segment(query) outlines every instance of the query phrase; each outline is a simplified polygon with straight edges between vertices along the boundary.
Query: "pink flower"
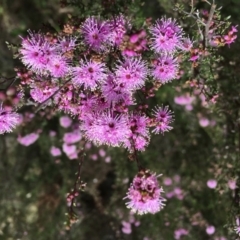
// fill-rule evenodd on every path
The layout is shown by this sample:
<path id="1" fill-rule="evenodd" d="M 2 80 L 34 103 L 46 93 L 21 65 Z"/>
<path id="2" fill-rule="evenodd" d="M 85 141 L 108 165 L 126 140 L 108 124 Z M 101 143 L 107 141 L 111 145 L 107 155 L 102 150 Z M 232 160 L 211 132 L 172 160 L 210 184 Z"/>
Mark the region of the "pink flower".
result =
<path id="1" fill-rule="evenodd" d="M 58 55 L 56 49 L 56 48 L 53 44 L 46 40 L 45 36 L 43 34 L 37 33 L 33 33 L 29 31 L 29 37 L 25 38 L 22 39 L 22 45 L 19 50 L 19 51 L 21 55 L 21 59 L 22 61 L 25 65 L 26 66 L 39 74 L 47 74 L 47 67 L 49 63 L 50 59 L 54 58 Z"/>
<path id="2" fill-rule="evenodd" d="M 175 189 L 173 190 L 175 195 L 177 199 L 182 200 L 183 200 L 184 196 L 182 189 L 179 188 L 179 187 L 175 187 L 177 188 L 173 188 Z"/>
<path id="3" fill-rule="evenodd" d="M 234 33 L 238 32 L 237 28 L 236 28 L 237 26 L 234 27 L 233 25 L 230 31 L 229 31 L 227 35 L 224 36 L 225 43 L 229 45 L 229 47 L 231 43 L 235 42 L 235 41 L 237 37 L 238 36 Z"/>
<path id="4" fill-rule="evenodd" d="M 17 140 L 21 145 L 28 146 L 34 143 L 39 138 L 39 134 L 35 133 L 30 133 L 30 134 L 23 136 L 25 137 L 18 136 Z"/>
<path id="5" fill-rule="evenodd" d="M 236 181 L 235 179 L 232 179 L 228 181 L 228 185 L 231 190 L 235 190 L 237 188 Z"/>
<path id="6" fill-rule="evenodd" d="M 137 34 L 133 34 L 132 36 L 131 34 L 130 41 L 132 43 L 136 43 L 139 39 L 139 35 Z"/>
<path id="7" fill-rule="evenodd" d="M 174 121 L 173 112 L 171 110 L 170 111 L 168 106 L 163 107 L 163 106 L 161 107 L 156 107 L 153 114 L 155 117 L 156 122 L 156 126 L 154 130 L 152 132 L 157 134 L 162 133 L 163 133 L 172 129 L 172 126 L 171 128 L 170 123 Z"/>
<path id="8" fill-rule="evenodd" d="M 172 185 L 172 179 L 168 177 L 166 178 L 164 178 L 164 185 L 168 186 Z"/>
<path id="9" fill-rule="evenodd" d="M 124 49 L 122 53 L 122 55 L 129 57 L 134 57 L 139 55 L 133 50 L 129 49 L 128 49 Z"/>
<path id="10" fill-rule="evenodd" d="M 89 142 L 88 141 L 85 145 L 85 149 L 90 149 L 92 146 L 93 145 Z"/>
<path id="11" fill-rule="evenodd" d="M 117 103 L 125 99 L 132 99 L 132 92 L 128 89 L 125 88 L 125 84 L 122 83 L 120 84 L 115 81 L 115 76 L 113 75 L 108 75 L 106 82 L 101 86 L 102 91 L 103 95 L 108 103 Z"/>
<path id="12" fill-rule="evenodd" d="M 131 227 L 131 223 L 125 222 L 127 221 L 122 221 L 122 226 L 123 224 L 122 231 L 122 232 L 126 234 L 130 234 L 132 231 Z"/>
<path id="13" fill-rule="evenodd" d="M 110 39 L 113 43 L 114 44 L 118 46 L 122 43 L 124 36 L 126 32 L 131 26 L 128 20 L 123 15 L 119 15 L 119 16 L 114 17 L 114 19 L 110 20 L 110 25 L 112 30 L 110 34 Z"/>
<path id="14" fill-rule="evenodd" d="M 59 51 L 64 53 L 70 51 L 74 49 L 76 45 L 76 42 L 77 38 L 75 37 L 63 37 L 59 39 L 59 43 L 57 44 L 57 48 Z"/>
<path id="15" fill-rule="evenodd" d="M 72 119 L 70 117 L 66 116 L 62 116 L 61 118 L 60 116 L 59 122 L 60 120 L 60 125 L 65 128 L 66 128 L 70 127 L 72 123 Z"/>
<path id="16" fill-rule="evenodd" d="M 184 95 L 178 96 L 174 98 L 174 102 L 179 105 L 188 105 L 192 104 L 192 103 L 195 99 L 195 97 L 193 97 L 188 94 Z"/>
<path id="17" fill-rule="evenodd" d="M 82 136 L 79 130 L 76 130 L 72 132 L 65 133 L 63 139 L 64 143 L 71 144 L 78 142 L 82 139 Z"/>
<path id="18" fill-rule="evenodd" d="M 151 172 L 147 170 L 145 171 L 140 171 L 135 177 L 129 189 L 126 198 L 130 201 L 126 202 L 127 208 L 130 208 L 132 212 L 137 213 L 141 215 L 142 214 L 150 213 L 154 214 L 159 211 L 164 207 L 164 203 L 163 203 L 165 200 L 161 195 L 163 191 L 162 187 L 159 187 L 158 181 L 155 173 L 149 173 Z"/>
<path id="19" fill-rule="evenodd" d="M 101 149 L 99 150 L 99 154 L 101 157 L 105 157 L 106 153 L 107 152 L 103 149 Z"/>
<path id="20" fill-rule="evenodd" d="M 123 115 L 115 115 L 115 116 L 109 112 L 104 112 L 97 116 L 96 118 L 92 119 L 92 122 L 90 123 L 88 128 L 85 128 L 85 134 L 88 139 L 92 141 L 96 144 L 105 144 L 113 146 L 120 146 L 129 137 L 131 132 L 130 131 L 129 127 L 127 124 L 127 118 Z"/>
<path id="21" fill-rule="evenodd" d="M 49 130 L 49 136 L 51 137 L 55 137 L 56 136 L 56 132 L 51 130 L 50 132 Z"/>
<path id="22" fill-rule="evenodd" d="M 8 132 L 12 132 L 13 127 L 14 128 L 19 124 L 21 119 L 19 114 L 16 113 L 11 111 L 7 111 L 3 109 L 2 104 L 0 104 L 0 134 L 2 134 Z"/>
<path id="23" fill-rule="evenodd" d="M 182 30 L 180 26 L 176 23 L 176 20 L 173 20 L 169 18 L 168 19 L 164 18 L 160 19 L 158 19 L 154 25 L 149 29 L 153 37 L 151 38 L 152 42 L 151 44 L 151 48 L 158 53 L 164 52 L 173 53 L 177 48 L 180 44 L 182 39 Z"/>
<path id="24" fill-rule="evenodd" d="M 32 85 L 31 87 L 30 94 L 34 101 L 41 103 L 50 98 L 58 89 L 57 87 L 52 87 L 45 84 L 47 83 L 43 83 L 36 86 Z M 55 97 L 57 96 L 56 94 Z"/>
<path id="25" fill-rule="evenodd" d="M 76 159 L 78 158 L 77 149 L 75 145 L 69 145 L 65 143 L 64 143 L 62 147 L 63 147 L 63 151 L 67 156 L 70 160 Z"/>
<path id="26" fill-rule="evenodd" d="M 53 157 L 60 156 L 62 154 L 60 149 L 54 146 L 52 146 L 50 150 L 50 152 Z"/>
<path id="27" fill-rule="evenodd" d="M 51 58 L 48 65 L 47 64 L 47 69 L 48 69 L 51 75 L 52 76 L 57 78 L 62 77 L 64 77 L 69 71 L 70 70 L 66 60 L 64 57 L 60 56 L 56 56 L 56 57 Z"/>
<path id="28" fill-rule="evenodd" d="M 193 110 L 193 106 L 191 105 L 186 105 L 185 108 L 187 111 L 192 111 Z"/>
<path id="29" fill-rule="evenodd" d="M 100 19 L 94 17 L 90 17 L 85 20 L 85 21 L 82 26 L 81 30 L 84 38 L 84 42 L 91 48 L 96 51 L 106 50 L 106 44 L 111 42 L 112 39 L 110 38 L 112 29 L 111 30 L 112 27 L 109 22 L 105 21 L 101 21 Z"/>
<path id="30" fill-rule="evenodd" d="M 216 188 L 217 184 L 217 181 L 215 179 L 211 179 L 207 181 L 207 186 L 212 189 Z"/>
<path id="31" fill-rule="evenodd" d="M 175 196 L 175 194 L 172 190 L 171 192 L 167 192 L 166 194 L 166 198 L 171 198 Z"/>
<path id="32" fill-rule="evenodd" d="M 111 161 L 111 157 L 109 156 L 105 158 L 105 162 L 108 163 L 112 162 Z"/>
<path id="33" fill-rule="evenodd" d="M 189 39 L 191 38 L 183 38 L 178 45 L 178 49 L 179 48 L 184 51 L 190 51 L 193 46 L 193 44 L 191 40 Z"/>
<path id="34" fill-rule="evenodd" d="M 170 55 L 161 55 L 154 63 L 154 65 L 152 71 L 152 76 L 158 81 L 163 84 L 167 83 L 171 81 L 176 78 L 178 70 L 178 66 L 177 59 Z"/>
<path id="35" fill-rule="evenodd" d="M 213 226 L 209 226 L 206 228 L 206 232 L 209 236 L 210 235 L 214 234 L 215 230 L 215 227 Z"/>
<path id="36" fill-rule="evenodd" d="M 197 49 L 193 49 L 191 52 L 191 56 L 189 60 L 191 61 L 195 61 L 199 59 L 200 55 L 199 50 Z"/>
<path id="37" fill-rule="evenodd" d="M 95 62 L 91 60 L 89 61 L 85 61 L 85 63 L 82 59 L 80 62 L 80 66 L 74 67 L 72 70 L 73 80 L 72 78 L 73 83 L 77 86 L 81 86 L 84 85 L 84 88 L 93 90 L 97 88 L 98 84 L 103 82 L 107 79 L 105 64 L 103 63 Z"/>
<path id="38" fill-rule="evenodd" d="M 143 151 L 148 144 L 150 139 L 149 134 L 149 130 L 147 126 L 147 123 L 148 119 L 146 116 L 137 114 L 131 114 L 129 117 L 129 122 L 131 133 L 131 135 L 129 139 L 128 139 L 124 142 L 124 146 L 130 150 L 131 151 L 133 151 L 134 148 L 140 151 Z"/>
<path id="39" fill-rule="evenodd" d="M 203 117 L 199 119 L 199 125 L 202 127 L 207 127 L 210 123 L 209 119 Z"/>
<path id="40" fill-rule="evenodd" d="M 120 62 L 120 63 L 117 67 L 115 72 L 116 78 L 116 82 L 119 84 L 123 84 L 125 88 L 130 90 L 134 90 L 138 89 L 144 85 L 148 72 L 148 70 L 145 61 L 144 61 L 140 58 L 126 58 L 124 62 Z"/>
<path id="41" fill-rule="evenodd" d="M 226 240 L 228 239 L 222 236 L 219 237 L 215 237 L 214 240 Z"/>
<path id="42" fill-rule="evenodd" d="M 181 228 L 174 231 L 174 238 L 177 240 L 181 239 L 182 236 L 190 234 L 189 233 L 189 231 L 185 229 Z"/>

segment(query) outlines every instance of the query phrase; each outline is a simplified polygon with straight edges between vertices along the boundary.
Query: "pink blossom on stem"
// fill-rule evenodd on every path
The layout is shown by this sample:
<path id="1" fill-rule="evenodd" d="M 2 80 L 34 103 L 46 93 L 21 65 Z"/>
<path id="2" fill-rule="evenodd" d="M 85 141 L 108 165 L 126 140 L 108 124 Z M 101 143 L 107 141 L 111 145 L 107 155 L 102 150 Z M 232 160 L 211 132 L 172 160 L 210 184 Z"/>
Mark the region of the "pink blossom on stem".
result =
<path id="1" fill-rule="evenodd" d="M 110 163 L 111 161 L 111 157 L 109 156 L 108 155 L 105 159 L 106 164 L 107 163 Z"/>
<path id="2" fill-rule="evenodd" d="M 134 90 L 138 89 L 144 85 L 148 72 L 148 70 L 145 61 L 144 61 L 140 58 L 129 58 L 124 61 L 125 62 L 120 62 L 118 66 L 117 65 L 115 73 L 116 75 L 116 79 L 117 83 L 122 84 L 124 85 L 126 89 Z"/>
<path id="3" fill-rule="evenodd" d="M 182 236 L 190 234 L 189 233 L 189 231 L 183 228 L 180 228 L 174 231 L 174 239 L 178 240 L 181 239 Z"/>
<path id="4" fill-rule="evenodd" d="M 60 149 L 54 146 L 52 146 L 50 150 L 50 152 L 53 157 L 60 156 L 62 154 Z"/>
<path id="5" fill-rule="evenodd" d="M 22 137 L 23 136 L 18 136 L 17 140 L 20 144 L 24 146 L 28 146 L 34 143 L 39 138 L 39 134 L 35 133 L 31 133 L 27 135 L 26 135 Z"/>
<path id="6" fill-rule="evenodd" d="M 75 37 L 62 37 L 58 39 L 58 43 L 57 46 L 58 51 L 63 53 L 73 50 L 76 46 L 76 42 L 77 38 Z"/>
<path id="7" fill-rule="evenodd" d="M 91 48 L 96 51 L 101 51 L 106 49 L 106 44 L 111 42 L 110 36 L 112 29 L 111 30 L 112 27 L 108 21 L 103 21 L 98 18 L 94 17 L 88 17 L 82 25 L 81 30 L 84 38 L 84 42 Z"/>
<path id="8" fill-rule="evenodd" d="M 191 105 L 192 103 L 195 99 L 195 97 L 188 95 L 190 94 L 184 94 L 186 95 L 182 95 L 174 97 L 174 102 L 179 105 L 185 105 L 183 106 L 187 105 Z"/>
<path id="9" fill-rule="evenodd" d="M 201 117 L 199 120 L 199 124 L 201 127 L 205 127 L 209 126 L 210 122 L 209 119 L 205 118 L 206 117 Z"/>
<path id="10" fill-rule="evenodd" d="M 88 128 L 85 127 L 85 134 L 88 139 L 92 141 L 96 144 L 106 144 L 112 146 L 120 146 L 130 135 L 130 130 L 128 125 L 127 124 L 127 118 L 123 115 L 116 115 L 112 114 L 109 112 L 105 112 L 96 116 L 96 118 L 92 119 L 92 122 L 90 123 Z"/>
<path id="11" fill-rule="evenodd" d="M 126 18 L 125 16 L 121 15 L 117 16 L 114 17 L 114 18 L 110 20 L 110 25 L 112 30 L 110 34 L 110 38 L 113 43 L 114 44 L 118 46 L 122 43 L 124 36 L 124 35 L 127 31 L 127 30 L 131 28 L 131 24 L 130 23 Z"/>
<path id="12" fill-rule="evenodd" d="M 147 126 L 148 119 L 146 116 L 137 114 L 131 114 L 129 117 L 129 123 L 131 131 L 132 132 L 130 138 L 125 140 L 124 145 L 125 147 L 132 151 L 135 149 L 141 151 L 143 151 L 150 141 L 149 130 Z"/>
<path id="13" fill-rule="evenodd" d="M 214 179 L 209 179 L 207 182 L 207 186 L 212 189 L 216 188 L 217 184 L 217 181 Z"/>
<path id="14" fill-rule="evenodd" d="M 39 33 L 33 33 L 29 31 L 29 36 L 26 38 L 22 38 L 22 45 L 19 50 L 19 51 L 21 55 L 21 59 L 22 61 L 26 66 L 39 74 L 47 74 L 47 64 L 49 63 L 50 59 L 54 58 L 58 55 L 56 49 L 56 47 L 46 39 L 44 35 Z"/>
<path id="15" fill-rule="evenodd" d="M 76 145 L 69 145 L 65 143 L 64 143 L 62 147 L 63 147 L 63 151 L 67 156 L 70 160 L 76 159 L 78 158 L 77 149 Z"/>
<path id="16" fill-rule="evenodd" d="M 228 182 L 228 186 L 231 190 L 235 190 L 237 188 L 237 184 L 235 179 L 230 179 Z"/>
<path id="17" fill-rule="evenodd" d="M 215 227 L 213 226 L 207 226 L 206 231 L 207 234 L 210 235 L 214 234 L 215 230 Z"/>
<path id="18" fill-rule="evenodd" d="M 149 29 L 152 36 L 151 41 L 152 39 L 151 47 L 154 51 L 158 53 L 165 52 L 171 53 L 175 51 L 180 44 L 182 37 L 182 30 L 180 26 L 176 23 L 176 20 L 173 20 L 169 18 L 161 18 L 163 19 L 158 19 L 154 25 Z"/>
<path id="19" fill-rule="evenodd" d="M 163 106 L 161 107 L 156 107 L 153 114 L 155 118 L 156 123 L 156 127 L 154 128 L 152 132 L 157 134 L 159 133 L 163 133 L 172 129 L 172 128 L 169 124 L 173 122 L 174 118 L 173 116 L 173 112 L 171 110 L 170 111 L 168 106 L 163 107 Z"/>
<path id="20" fill-rule="evenodd" d="M 82 59 L 80 62 L 80 66 L 74 67 L 72 70 L 73 80 L 72 78 L 73 83 L 77 86 L 81 86 L 84 85 L 84 88 L 94 90 L 98 85 L 100 83 L 104 82 L 107 78 L 105 65 L 102 63 L 95 62 L 91 60 L 89 61 L 85 61 L 85 63 Z"/>
<path id="21" fill-rule="evenodd" d="M 60 120 L 60 125 L 65 128 L 66 128 L 70 127 L 72 123 L 72 119 L 70 117 L 66 116 L 62 116 L 61 118 L 60 116 L 59 122 Z"/>
<path id="22" fill-rule="evenodd" d="M 178 70 L 178 66 L 177 59 L 172 56 L 168 55 L 163 55 L 158 58 L 158 59 L 154 61 L 153 69 L 151 71 L 152 76 L 158 81 L 164 84 L 169 82 L 176 78 Z"/>
<path id="23" fill-rule="evenodd" d="M 161 188 L 158 183 L 156 174 L 147 170 L 145 171 L 141 171 L 135 176 L 126 196 L 125 199 L 128 199 L 128 202 L 126 204 L 127 208 L 130 208 L 132 212 L 142 215 L 143 214 L 149 213 L 154 214 L 158 212 L 163 208 L 165 204 L 164 203 L 165 200 L 161 195 L 163 192 L 162 186 Z"/>
<path id="24" fill-rule="evenodd" d="M 73 132 L 69 132 L 65 133 L 63 139 L 64 143 L 71 144 L 78 142 L 82 139 L 82 133 L 81 135 L 80 130 L 74 130 Z"/>
<path id="25" fill-rule="evenodd" d="M 68 72 L 69 74 L 70 69 L 68 65 L 67 60 L 62 56 L 56 56 L 58 57 L 54 57 L 49 60 L 49 64 L 47 65 L 47 69 L 48 69 L 51 75 L 52 76 L 57 78 L 62 77 L 64 77 Z"/>
<path id="26" fill-rule="evenodd" d="M 15 128 L 20 122 L 20 115 L 16 113 L 11 111 L 6 111 L 3 107 L 1 103 L 0 105 L 0 134 L 2 134 L 8 132 L 12 132 L 13 128 Z"/>

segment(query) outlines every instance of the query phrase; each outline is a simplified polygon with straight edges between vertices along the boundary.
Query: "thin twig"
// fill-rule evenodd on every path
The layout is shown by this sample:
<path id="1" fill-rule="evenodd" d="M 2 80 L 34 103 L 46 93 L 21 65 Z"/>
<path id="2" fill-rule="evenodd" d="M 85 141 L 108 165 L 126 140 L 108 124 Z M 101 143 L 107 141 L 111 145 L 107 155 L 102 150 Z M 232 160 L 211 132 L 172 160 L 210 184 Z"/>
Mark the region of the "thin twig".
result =
<path id="1" fill-rule="evenodd" d="M 9 78 L 8 78 L 1 76 L 0 75 L 0 79 L 3 79 L 2 83 L 1 81 L 0 84 L 3 84 L 10 80 L 11 80 L 11 83 L 5 88 L 0 88 L 0 91 L 7 91 L 13 84 L 16 80 L 16 78 L 14 76 Z"/>
<path id="2" fill-rule="evenodd" d="M 132 145 L 133 149 L 133 154 L 135 162 L 136 161 L 138 168 L 139 171 L 142 170 L 142 167 L 138 158 L 136 148 L 135 147 L 133 138 L 131 138 Z"/>
<path id="3" fill-rule="evenodd" d="M 209 46 L 208 45 L 209 39 L 209 31 L 210 27 L 213 17 L 216 7 L 215 0 L 213 0 L 213 3 L 212 3 L 208 19 L 207 23 L 205 27 L 205 47 Z"/>
<path id="4" fill-rule="evenodd" d="M 41 109 L 43 105 L 47 103 L 50 99 L 56 95 L 67 83 L 71 81 L 71 79 L 70 79 L 65 82 L 64 83 L 61 87 L 57 90 L 49 97 L 41 103 L 40 104 L 35 111 L 36 114 L 40 109 Z"/>
<path id="5" fill-rule="evenodd" d="M 69 225 L 67 225 L 67 229 L 70 230 L 71 225 L 76 222 L 78 218 L 78 214 L 74 211 L 75 204 L 74 204 L 76 196 L 78 195 L 78 191 L 83 189 L 84 185 L 82 184 L 81 183 L 81 172 L 85 154 L 83 152 L 82 154 L 79 161 L 78 168 L 77 176 L 74 185 L 74 187 L 71 191 L 71 192 L 68 196 L 72 195 L 71 196 L 71 201 L 70 205 L 68 209 Z"/>
<path id="6" fill-rule="evenodd" d="M 83 153 L 80 159 L 78 167 L 77 177 L 75 181 L 74 186 L 73 192 L 75 193 L 79 190 L 78 187 L 79 182 L 80 184 L 81 176 L 81 171 L 84 159 L 84 153 Z M 74 197 L 71 201 L 70 209 L 73 210 L 74 204 Z"/>

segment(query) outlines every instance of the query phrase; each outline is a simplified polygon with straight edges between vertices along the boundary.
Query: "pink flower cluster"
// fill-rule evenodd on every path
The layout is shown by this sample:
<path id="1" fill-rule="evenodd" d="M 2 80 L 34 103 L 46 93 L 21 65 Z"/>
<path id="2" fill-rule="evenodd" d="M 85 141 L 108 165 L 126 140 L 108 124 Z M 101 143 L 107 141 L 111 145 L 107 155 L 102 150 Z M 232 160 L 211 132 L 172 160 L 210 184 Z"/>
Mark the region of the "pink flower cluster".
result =
<path id="1" fill-rule="evenodd" d="M 176 22 L 175 20 L 163 18 L 156 21 L 156 23 L 149 29 L 152 36 L 151 41 L 150 47 L 156 54 L 156 58 L 153 62 L 152 70 L 152 74 L 155 79 L 161 83 L 164 84 L 177 78 L 178 71 L 179 65 L 175 56 L 173 55 L 178 51 L 190 51 L 193 44 L 189 38 L 184 37 L 184 33 L 182 29 Z"/>
<path id="2" fill-rule="evenodd" d="M 161 84 L 166 84 L 179 76 L 179 67 L 180 61 L 177 57 L 178 53 L 190 52 L 192 45 L 191 39 L 185 37 L 182 28 L 172 19 L 163 18 L 147 29 L 133 30 L 129 20 L 123 14 L 108 20 L 104 20 L 99 17 L 89 17 L 81 24 L 80 28 L 73 29 L 72 33 L 61 32 L 57 38 L 56 35 L 29 32 L 29 36 L 23 39 L 19 50 L 20 58 L 28 71 L 23 73 L 18 71 L 22 89 L 26 89 L 26 96 L 30 95 L 30 101 L 67 113 L 75 117 L 76 127 L 64 134 L 62 149 L 53 143 L 50 149 L 50 154 L 54 157 L 59 157 L 64 152 L 69 159 L 76 159 L 79 153 L 78 144 L 83 138 L 97 145 L 122 146 L 132 152 L 145 150 L 150 140 L 150 132 L 157 134 L 166 132 L 172 129 L 171 123 L 174 119 L 173 113 L 168 106 L 155 106 L 154 110 L 149 110 L 143 99 L 154 96 L 154 91 L 158 90 Z M 156 174 L 145 171 L 140 171 L 133 181 L 126 198 L 128 198 L 127 206 L 134 212 L 141 214 L 150 213 L 154 214 L 163 208 L 165 199 L 161 195 L 163 191 L 158 183 Z M 68 128 L 73 126 L 71 119 L 66 116 L 60 119 L 61 127 Z M 26 146 L 36 141 L 37 137 L 32 134 L 26 139 L 18 139 Z M 146 35 L 150 31 L 151 39 Z M 92 159 L 96 160 L 97 156 Z"/>
<path id="3" fill-rule="evenodd" d="M 131 185 L 125 198 L 128 199 L 126 206 L 131 209 L 132 212 L 137 213 L 141 215 L 143 214 L 150 213 L 154 214 L 160 211 L 164 206 L 164 202 L 165 200 L 161 195 L 163 192 L 162 186 L 161 188 L 158 183 L 156 174 L 147 170 L 145 171 L 141 171 L 135 176 Z"/>
<path id="4" fill-rule="evenodd" d="M 39 134 L 37 133 L 31 133 L 29 134 L 28 134 L 22 137 L 23 136 L 18 136 L 17 140 L 21 145 L 25 146 L 29 146 L 33 144 L 35 142 L 36 142 L 39 137 Z"/>
<path id="5" fill-rule="evenodd" d="M 81 25 L 80 29 L 81 36 L 76 37 L 76 34 L 58 37 L 30 32 L 28 37 L 22 39 L 22 44 L 19 50 L 22 61 L 29 70 L 28 79 L 22 74 L 17 74 L 22 80 L 22 86 L 29 89 L 32 100 L 51 106 L 77 117 L 80 123 L 80 130 L 85 138 L 98 145 L 104 144 L 112 146 L 123 146 L 130 151 L 137 150 L 144 151 L 150 140 L 150 127 L 153 133 L 163 133 L 172 129 L 173 114 L 167 106 L 157 107 L 150 115 L 146 113 L 146 108 L 134 107 L 142 104 L 136 97 L 136 92 L 141 92 L 148 97 L 145 88 L 146 81 L 150 81 L 154 85 L 159 82 L 163 84 L 171 81 L 177 76 L 179 62 L 173 55 L 176 51 L 187 50 L 187 41 L 190 45 L 190 40 L 186 40 L 182 30 L 177 24 L 175 20 L 165 18 L 157 20 L 156 24 L 149 29 L 153 37 L 150 44 L 147 40 L 146 30 L 142 30 L 130 36 L 130 42 L 142 46 L 132 48 L 137 54 L 127 54 L 123 46 L 128 31 L 132 26 L 123 15 L 119 15 L 115 19 L 103 20 L 97 17 L 89 17 Z M 154 61 L 145 60 L 141 54 L 151 48 L 157 57 Z M 166 40 L 164 44 L 159 45 L 160 37 Z M 69 143 L 63 148 L 68 152 L 69 148 Z M 152 91 L 151 97 L 155 95 Z"/>

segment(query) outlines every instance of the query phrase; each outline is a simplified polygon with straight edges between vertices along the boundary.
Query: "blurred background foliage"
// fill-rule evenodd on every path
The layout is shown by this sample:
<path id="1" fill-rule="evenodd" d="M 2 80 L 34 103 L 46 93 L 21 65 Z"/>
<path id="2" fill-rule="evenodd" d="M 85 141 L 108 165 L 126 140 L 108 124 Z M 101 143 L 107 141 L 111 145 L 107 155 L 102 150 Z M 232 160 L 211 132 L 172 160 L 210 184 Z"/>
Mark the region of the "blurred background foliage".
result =
<path id="1" fill-rule="evenodd" d="M 136 165 L 128 159 L 128 154 L 125 150 L 101 147 L 111 158 L 110 162 L 99 155 L 99 148 L 93 147 L 87 151 L 82 173 L 82 180 L 87 183 L 86 191 L 78 195 L 76 210 L 79 220 L 69 231 L 65 230 L 65 225 L 67 208 L 66 195 L 74 185 L 78 163 L 63 156 L 56 159 L 49 154 L 50 145 L 61 145 L 64 130 L 59 124 L 59 115 L 49 120 L 36 115 L 33 121 L 19 132 L 42 129 L 39 141 L 28 147 L 21 146 L 16 140 L 18 132 L 0 137 L 0 240 L 30 240 L 34 239 L 41 240 L 61 239 L 68 240 L 82 239 L 101 240 L 120 239 L 169 240 L 173 239 L 210 240 L 237 239 L 232 229 L 235 223 L 235 216 L 240 215 L 238 191 L 229 189 L 228 181 L 236 179 L 239 186 L 239 148 L 240 144 L 239 95 L 240 88 L 239 63 L 240 45 L 238 39 L 235 44 L 221 49 L 222 60 L 219 64 L 218 77 L 215 84 L 219 87 L 219 98 L 215 105 L 208 105 L 185 83 L 190 79 L 182 78 L 162 87 L 150 104 L 169 104 L 175 115 L 174 129 L 164 135 L 153 136 L 150 144 L 146 151 L 139 156 L 143 166 L 163 175 L 159 180 L 164 187 L 168 199 L 166 206 L 163 211 L 155 215 L 133 216 L 125 207 L 123 199 L 130 183 L 137 170 Z M 20 0 L 16 1 L 0 0 L 0 70 L 2 76 L 11 76 L 15 74 L 13 69 L 20 64 L 17 60 L 13 60 L 11 51 L 7 49 L 6 41 L 16 45 L 20 43 L 20 36 L 25 36 L 27 30 L 56 31 L 69 19 L 82 18 L 91 14 L 97 14 L 107 16 L 112 12 L 125 11 L 133 17 L 137 24 L 148 17 L 155 19 L 165 15 L 179 18 L 178 14 L 172 10 L 175 3 L 181 3 L 188 9 L 191 0 L 180 0 L 124 1 L 103 0 L 95 1 L 68 0 L 62 3 L 57 0 Z M 240 22 L 240 1 L 236 0 L 229 1 L 217 0 L 217 6 L 223 6 L 222 11 L 223 16 L 232 15 L 231 21 L 236 25 Z M 186 110 L 186 106 L 177 104 L 175 97 L 190 94 L 194 99 L 191 110 Z M 206 186 L 209 179 L 217 179 L 218 185 L 214 190 Z M 197 8 L 203 9 L 208 5 L 202 1 L 193 0 Z M 206 228 L 212 224 L 216 230 L 213 235 L 207 235 Z M 178 238 L 176 232 L 181 228 L 190 232 Z M 123 229 L 125 222 L 130 224 L 131 231 L 127 234 Z M 49 136 L 49 131 L 55 131 L 58 135 L 54 138 Z M 190 30 L 192 26 L 185 24 L 186 29 Z M 93 160 L 93 154 L 97 154 L 97 160 Z M 167 185 L 167 180 L 173 183 Z"/>

